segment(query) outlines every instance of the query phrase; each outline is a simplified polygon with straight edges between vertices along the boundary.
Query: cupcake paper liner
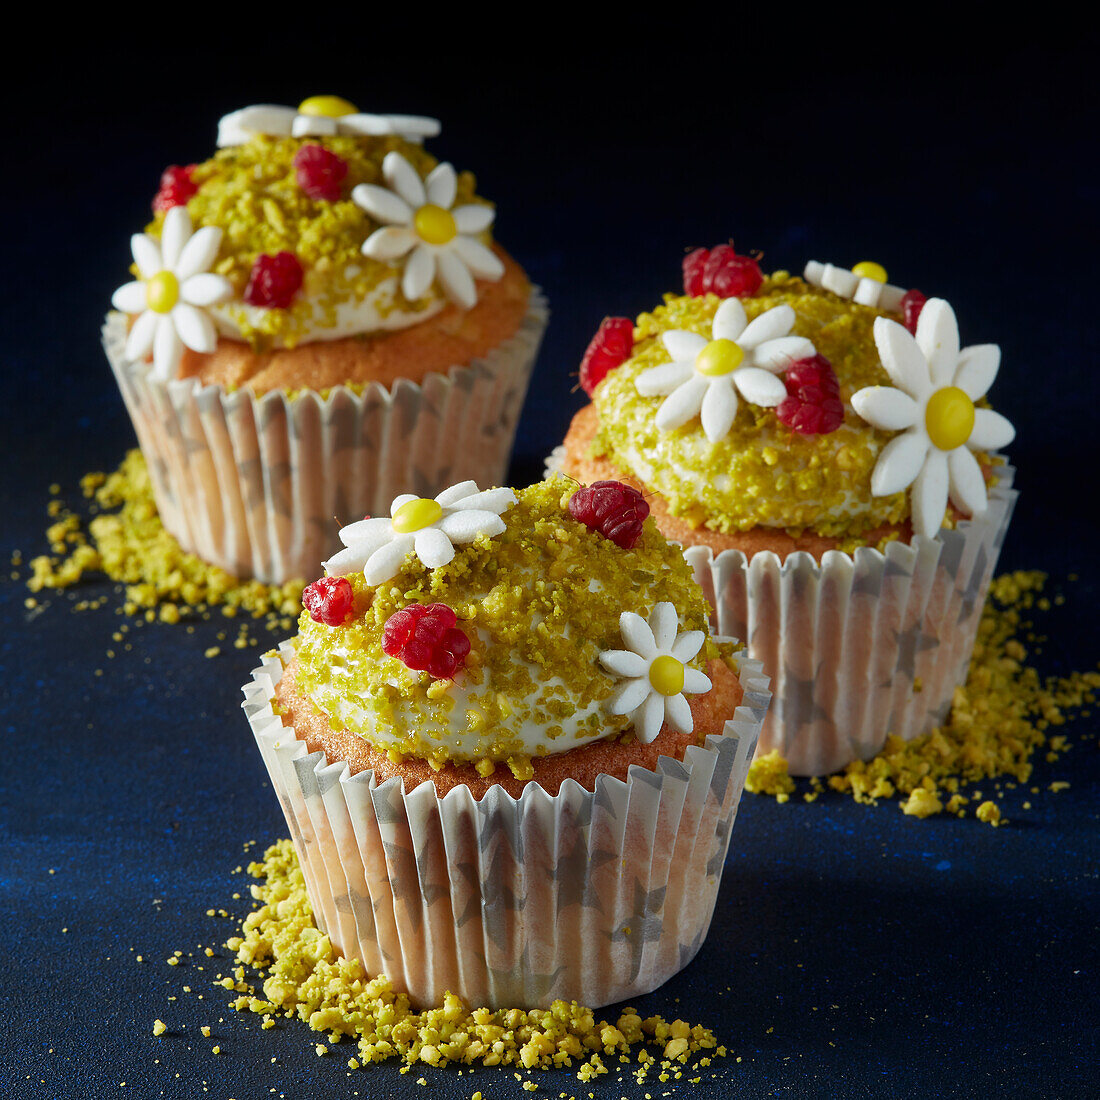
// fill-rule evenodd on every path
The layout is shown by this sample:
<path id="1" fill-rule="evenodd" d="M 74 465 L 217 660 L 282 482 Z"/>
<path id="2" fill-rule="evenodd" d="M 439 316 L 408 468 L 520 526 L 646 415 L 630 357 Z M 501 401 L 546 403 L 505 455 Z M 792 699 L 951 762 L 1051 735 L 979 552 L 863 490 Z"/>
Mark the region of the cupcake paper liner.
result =
<path id="1" fill-rule="evenodd" d="M 455 482 L 472 479 L 484 488 L 504 482 L 526 389 L 549 314 L 544 296 L 534 287 L 526 316 L 516 334 L 480 360 L 426 376 L 420 384 L 402 379 L 389 388 L 373 382 L 360 395 L 341 385 L 324 396 L 309 390 L 292 397 L 276 390 L 257 397 L 248 388 L 230 392 L 190 380 L 161 381 L 150 377 L 147 366 L 125 359 L 125 317 L 109 313 L 102 341 L 148 464 L 158 510 L 166 529 L 189 551 L 239 577 L 255 577 L 269 584 L 316 576 L 321 561 L 339 548 L 339 527 L 366 514 L 388 514 L 392 499 L 405 491 L 431 497 Z"/>
<path id="2" fill-rule="evenodd" d="M 449 990 L 473 1006 L 544 1008 L 560 997 L 596 1008 L 650 992 L 689 963 L 708 930 L 740 795 L 771 694 L 758 662 L 744 656 L 739 660 L 744 699 L 722 733 L 686 750 L 683 762 L 662 756 L 655 771 L 632 765 L 626 781 L 600 775 L 591 793 L 569 779 L 553 797 L 534 781 L 516 798 L 493 787 L 478 801 L 461 785 L 440 798 L 429 781 L 407 791 L 400 777 L 379 783 L 371 770 L 352 775 L 345 762 L 328 764 L 322 751 L 311 753 L 271 709 L 275 686 L 294 650 L 288 641 L 254 670 L 243 705 L 292 834 L 318 926 L 343 954 L 358 957 L 371 974 L 384 973 L 419 1006 L 439 1005 Z"/>
<path id="3" fill-rule="evenodd" d="M 778 749 L 794 776 L 825 775 L 880 752 L 891 734 L 908 741 L 942 724 L 950 709 L 955 688 L 965 681 L 985 599 L 1016 500 L 1013 466 L 1002 464 L 985 514 L 929 538 L 917 535 L 911 543 L 891 542 L 884 551 L 863 547 L 850 554 L 828 550 L 818 563 L 809 553 L 795 552 L 783 560 L 772 551 L 759 552 L 749 559 L 738 549 L 715 554 L 705 546 L 688 547 L 684 553 L 713 608 L 718 632 L 746 639 L 750 656 L 760 661 L 772 681 L 774 697 L 759 739 L 758 755 Z M 557 448 L 546 461 L 548 473 L 560 469 L 565 448 Z"/>

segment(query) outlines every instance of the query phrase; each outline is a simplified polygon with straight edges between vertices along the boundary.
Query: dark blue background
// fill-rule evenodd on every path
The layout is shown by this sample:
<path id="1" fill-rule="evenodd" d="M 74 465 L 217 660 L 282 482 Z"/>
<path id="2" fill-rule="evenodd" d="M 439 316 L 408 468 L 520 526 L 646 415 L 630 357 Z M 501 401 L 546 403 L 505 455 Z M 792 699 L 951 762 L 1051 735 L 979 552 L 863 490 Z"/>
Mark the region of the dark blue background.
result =
<path id="1" fill-rule="evenodd" d="M 520 429 L 512 480 L 530 481 L 582 402 L 570 374 L 604 314 L 637 314 L 677 286 L 683 249 L 728 239 L 765 253 L 765 268 L 878 259 L 896 282 L 948 298 L 957 308 L 964 342 L 1000 342 L 1004 361 L 992 402 L 1019 426 L 1012 453 L 1022 494 L 1001 567 L 1046 569 L 1063 587 L 1070 601 L 1043 620 L 1045 672 L 1095 667 L 1096 569 L 1096 179 L 1091 61 L 1085 42 L 1051 42 L 1004 21 L 996 32 L 916 11 L 878 12 L 876 27 L 803 26 L 791 16 L 739 21 L 688 10 L 624 28 L 597 21 L 516 30 L 512 43 L 480 41 L 422 12 L 399 33 L 379 21 L 348 28 L 323 11 L 268 31 L 261 15 L 217 32 L 179 12 L 169 30 L 78 27 L 71 45 L 59 45 L 45 25 L 25 42 L 34 82 L 9 88 L 4 197 L 6 274 L 0 308 L 4 381 L 1 561 L 42 552 L 49 484 L 115 466 L 134 438 L 97 341 L 110 292 L 127 278 L 129 234 L 143 227 L 162 167 L 209 156 L 219 115 L 251 102 L 287 102 L 331 90 L 368 109 L 432 113 L 445 123 L 432 151 L 478 174 L 481 193 L 499 202 L 498 236 L 548 294 L 554 314 Z M 226 622 L 135 629 L 132 649 L 109 661 L 119 599 L 110 584 L 88 584 L 77 595 L 109 594 L 105 608 L 75 615 L 65 594 L 28 613 L 22 583 L 1 584 L 0 688 L 7 742 L 1 781 L 0 1094 L 18 1096 L 417 1096 L 421 1072 L 439 1096 L 524 1096 L 510 1072 L 398 1071 L 393 1064 L 346 1077 L 346 1056 L 318 1059 L 304 1025 L 263 1032 L 207 983 L 226 963 L 196 949 L 221 944 L 234 926 L 205 910 L 248 911 L 242 842 L 268 843 L 286 831 L 237 703 L 258 650 L 202 657 Z M 545 1076 L 540 1094 L 652 1095 L 1089 1096 L 1097 1091 L 1098 780 L 1096 716 L 1069 727 L 1076 746 L 1060 764 L 1037 763 L 1038 794 L 1005 792 L 1009 829 L 944 818 L 915 822 L 889 804 L 867 809 L 836 797 L 808 805 L 745 796 L 711 933 L 697 961 L 638 1008 L 708 1024 L 743 1062 L 717 1062 L 698 1086 Z M 454 27 L 485 25 L 488 12 L 456 14 Z M 175 969 L 163 962 L 176 949 L 196 957 Z M 161 1041 L 149 1034 L 157 1016 L 170 1026 Z"/>

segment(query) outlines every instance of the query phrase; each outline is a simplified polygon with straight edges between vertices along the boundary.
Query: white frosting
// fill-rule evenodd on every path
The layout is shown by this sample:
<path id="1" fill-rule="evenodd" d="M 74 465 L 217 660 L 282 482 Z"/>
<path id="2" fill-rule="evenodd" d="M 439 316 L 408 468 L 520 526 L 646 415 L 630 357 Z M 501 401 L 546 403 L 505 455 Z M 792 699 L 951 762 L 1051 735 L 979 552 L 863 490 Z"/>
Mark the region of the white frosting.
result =
<path id="1" fill-rule="evenodd" d="M 364 241 L 362 252 L 373 259 L 389 262 L 404 258 L 402 288 L 407 300 L 418 301 L 437 279 L 447 296 L 463 309 L 470 309 L 477 301 L 475 278 L 499 280 L 505 268 L 496 255 L 476 237 L 491 226 L 495 212 L 483 203 L 454 207 L 458 179 L 451 164 L 439 163 L 423 181 L 413 166 L 397 152 L 388 153 L 381 168 L 389 188 L 363 183 L 353 188 L 352 199 L 383 226 Z M 420 232 L 417 215 L 426 207 L 434 207 L 453 218 L 454 235 L 438 243 L 426 239 Z"/>
<path id="2" fill-rule="evenodd" d="M 765 407 L 775 407 L 788 395 L 783 381 L 775 376 L 797 359 L 814 355 L 815 349 L 808 339 L 789 335 L 796 317 L 792 308 L 785 304 L 768 309 L 749 322 L 740 300 L 734 296 L 723 301 L 712 321 L 712 340 L 729 340 L 743 351 L 742 364 L 728 374 L 709 375 L 700 371 L 700 355 L 711 343 L 697 333 L 681 330 L 665 331 L 661 337 L 672 361 L 641 372 L 634 384 L 642 396 L 668 395 L 657 411 L 656 424 L 661 431 L 671 431 L 699 416 L 707 439 L 714 443 L 726 437 L 732 425 L 738 408 L 738 392 L 751 403 Z"/>
<path id="3" fill-rule="evenodd" d="M 344 576 L 361 571 L 367 584 L 376 586 L 392 578 L 399 570 L 407 554 L 414 553 L 425 567 L 432 569 L 448 564 L 454 558 L 454 543 L 467 544 L 480 535 L 495 536 L 507 529 L 501 514 L 515 503 L 517 498 L 511 489 L 501 488 L 480 491 L 473 480 L 450 486 L 433 499 L 440 513 L 437 519 L 408 531 L 395 529 L 393 522 L 401 508 L 419 499 L 413 494 L 402 494 L 392 501 L 390 517 L 367 518 L 343 527 L 338 534 L 345 548 L 323 564 L 330 576 Z"/>
<path id="4" fill-rule="evenodd" d="M 899 311 L 906 290 L 865 276 L 861 277 L 850 270 L 826 263 L 811 260 L 805 265 L 804 278 L 810 284 L 828 290 L 841 297 L 849 299 L 861 304 L 886 310 Z"/>
<path id="5" fill-rule="evenodd" d="M 112 303 L 116 309 L 136 317 L 127 337 L 125 356 L 133 362 L 143 361 L 152 353 L 152 376 L 165 380 L 176 377 L 185 346 L 197 352 L 208 353 L 215 349 L 217 336 L 211 307 L 232 296 L 233 288 L 227 279 L 210 271 L 221 244 L 222 230 L 214 227 L 204 227 L 195 232 L 185 206 L 179 204 L 166 212 L 160 241 L 144 233 L 131 237 L 132 254 L 139 271 L 139 279 L 121 286 L 112 296 Z M 175 284 L 175 301 L 168 310 L 152 308 L 150 280 L 166 277 Z"/>
<path id="6" fill-rule="evenodd" d="M 217 142 L 218 148 L 243 144 L 258 135 L 277 137 L 323 136 L 337 134 L 359 134 L 371 136 L 397 135 L 416 144 L 439 134 L 442 126 L 438 120 L 423 116 L 355 113 L 334 117 L 300 114 L 296 108 L 276 105 L 256 105 L 243 108 L 226 115 L 219 121 Z"/>
<path id="7" fill-rule="evenodd" d="M 1001 356 L 997 345 L 978 345 L 960 349 L 957 322 L 951 306 L 942 299 L 929 299 L 922 310 L 913 336 L 900 324 L 881 317 L 875 320 L 874 334 L 882 364 L 897 387 L 866 387 L 853 394 L 852 406 L 862 418 L 880 430 L 903 432 L 884 447 L 873 472 L 871 490 L 875 496 L 889 495 L 909 488 L 913 527 L 919 533 L 932 538 L 940 528 L 949 498 L 965 515 L 979 515 L 987 509 L 987 498 L 983 473 L 971 450 L 992 451 L 1011 443 L 1016 431 L 1006 418 L 988 409 L 976 409 L 969 437 L 948 451 L 934 444 L 927 427 L 928 404 L 935 394 L 949 387 L 958 387 L 972 402 L 984 397 L 996 376 Z"/>

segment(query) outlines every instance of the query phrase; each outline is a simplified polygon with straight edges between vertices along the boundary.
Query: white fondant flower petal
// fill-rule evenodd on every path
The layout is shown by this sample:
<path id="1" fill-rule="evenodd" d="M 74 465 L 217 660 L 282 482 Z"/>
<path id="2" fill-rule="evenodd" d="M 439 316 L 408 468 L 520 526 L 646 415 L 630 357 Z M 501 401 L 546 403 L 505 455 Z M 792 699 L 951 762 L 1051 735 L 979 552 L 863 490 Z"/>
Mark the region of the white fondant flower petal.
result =
<path id="1" fill-rule="evenodd" d="M 876 428 L 888 431 L 900 431 L 911 427 L 916 423 L 918 416 L 917 403 L 902 391 L 891 387 L 873 386 L 858 390 L 851 398 L 852 405 L 859 416 Z"/>
<path id="2" fill-rule="evenodd" d="M 877 317 L 874 323 L 873 333 L 882 364 L 892 381 L 904 392 L 915 398 L 923 397 L 930 389 L 929 370 L 922 353 L 914 338 L 903 326 L 884 317 Z"/>
<path id="3" fill-rule="evenodd" d="M 367 556 L 360 546 L 344 548 L 321 564 L 329 576 L 340 577 L 361 570 Z"/>
<path id="4" fill-rule="evenodd" d="M 451 538 L 442 530 L 434 527 L 429 527 L 414 533 L 414 546 L 415 552 L 420 561 L 428 568 L 438 568 L 447 564 L 453 559 L 455 553 Z"/>
<path id="5" fill-rule="evenodd" d="M 679 635 L 670 650 L 671 655 L 682 663 L 686 663 L 694 658 L 702 646 L 706 636 L 703 631 L 696 630 L 685 632 Z"/>
<path id="6" fill-rule="evenodd" d="M 479 233 L 489 228 L 495 218 L 495 212 L 493 208 L 484 204 L 468 204 L 456 208 L 451 211 L 458 232 L 466 235 Z"/>
<path id="7" fill-rule="evenodd" d="M 153 345 L 154 375 L 164 380 L 172 377 L 177 374 L 183 351 L 183 344 L 170 315 L 162 314 L 157 316 L 156 329 Z"/>
<path id="8" fill-rule="evenodd" d="M 151 237 L 143 233 L 131 236 L 131 249 L 134 261 L 137 266 L 142 279 L 148 280 L 160 272 L 164 267 L 161 257 L 161 249 L 157 242 Z"/>
<path id="9" fill-rule="evenodd" d="M 947 454 L 932 446 L 925 459 L 924 464 L 914 481 L 911 496 L 912 521 L 915 532 L 933 538 L 940 528 L 946 513 L 949 485 Z"/>
<path id="10" fill-rule="evenodd" d="M 661 334 L 662 342 L 674 362 L 685 362 L 693 367 L 697 354 L 706 346 L 707 340 L 696 333 L 683 330 L 670 330 Z"/>
<path id="11" fill-rule="evenodd" d="M 409 493 L 407 494 L 401 494 L 392 500 L 390 514 L 392 518 L 404 505 L 413 501 L 419 498 L 414 494 Z"/>
<path id="12" fill-rule="evenodd" d="M 164 268 L 175 271 L 184 247 L 192 236 L 192 223 L 184 205 L 177 205 L 167 211 L 164 218 L 161 235 L 161 259 Z M 207 264 L 194 270 L 200 270 L 209 265 Z"/>
<path id="13" fill-rule="evenodd" d="M 427 202 L 448 210 L 452 207 L 456 196 L 457 182 L 456 172 L 450 163 L 439 163 L 428 175 L 424 180 Z"/>
<path id="14" fill-rule="evenodd" d="M 192 305 L 181 301 L 171 310 L 171 320 L 183 344 L 197 353 L 210 353 L 215 350 L 217 339 L 216 329 L 208 314 Z"/>
<path id="15" fill-rule="evenodd" d="M 1000 449 L 1013 441 L 1016 433 L 1012 424 L 1004 416 L 990 409 L 976 409 L 973 429 L 966 445 L 977 450 L 991 451 Z"/>
<path id="16" fill-rule="evenodd" d="M 470 498 L 479 492 L 476 480 L 467 480 L 451 486 L 439 493 L 434 500 L 443 507 L 453 507 L 463 500 Z"/>
<path id="17" fill-rule="evenodd" d="M 396 535 L 372 553 L 363 566 L 364 581 L 369 585 L 378 585 L 391 578 L 401 567 L 407 554 L 415 548 L 415 538 L 413 534 Z"/>
<path id="18" fill-rule="evenodd" d="M 688 422 L 700 413 L 703 399 L 710 383 L 709 378 L 695 373 L 667 397 L 658 410 L 656 421 L 658 428 L 662 430 L 673 430 Z"/>
<path id="19" fill-rule="evenodd" d="M 644 396 L 667 395 L 693 376 L 694 369 L 690 362 L 680 360 L 663 364 L 648 369 L 639 374 L 635 381 L 636 390 Z"/>
<path id="20" fill-rule="evenodd" d="M 501 533 L 505 530 L 505 523 L 496 512 L 479 510 L 454 511 L 438 521 L 438 528 L 455 542 L 466 543 L 473 541 L 479 534 L 485 534 L 491 537 Z"/>
<path id="21" fill-rule="evenodd" d="M 802 337 L 788 336 L 766 341 L 751 351 L 751 361 L 753 366 L 775 373 L 785 370 L 796 360 L 811 357 L 816 353 L 812 341 Z"/>
<path id="22" fill-rule="evenodd" d="M 733 372 L 733 381 L 737 388 L 748 401 L 761 407 L 774 407 L 786 398 L 787 394 L 785 383 L 775 375 L 766 370 L 762 370 L 754 367 L 743 367 Z"/>
<path id="23" fill-rule="evenodd" d="M 363 561 L 392 538 L 392 526 L 389 520 L 384 517 L 372 517 L 373 518 L 358 521 L 341 528 L 339 532 L 340 540 L 347 546 L 355 545 L 355 549 L 363 554 Z"/>
<path id="24" fill-rule="evenodd" d="M 147 296 L 146 284 L 141 281 L 132 281 L 117 289 L 112 296 L 112 305 L 116 309 L 129 314 L 136 314 L 146 310 Z"/>
<path id="25" fill-rule="evenodd" d="M 652 631 L 654 643 L 660 652 L 670 652 L 677 636 L 678 616 L 674 606 L 667 601 L 657 603 L 649 617 L 649 625 Z"/>
<path id="26" fill-rule="evenodd" d="M 648 671 L 648 663 L 639 655 L 627 650 L 611 650 L 601 652 L 599 659 L 604 668 L 616 676 L 631 678 L 644 677 Z"/>
<path id="27" fill-rule="evenodd" d="M 436 257 L 428 246 L 420 244 L 412 251 L 405 265 L 402 281 L 402 293 L 411 302 L 417 301 L 424 296 L 436 275 Z"/>
<path id="28" fill-rule="evenodd" d="M 791 306 L 784 304 L 767 310 L 758 316 L 746 326 L 737 339 L 737 343 L 746 350 L 754 348 L 765 342 L 787 336 L 794 324 L 795 314 Z"/>
<path id="29" fill-rule="evenodd" d="M 499 515 L 503 511 L 516 503 L 517 499 L 514 491 L 508 488 L 498 488 L 477 492 L 475 482 L 469 482 L 476 490 L 450 501 L 443 501 L 443 494 L 436 498 L 438 504 L 448 504 L 456 512 L 475 509 L 489 511 Z"/>
<path id="30" fill-rule="evenodd" d="M 707 388 L 702 401 L 700 412 L 701 423 L 705 434 L 710 442 L 716 442 L 724 438 L 728 434 L 737 413 L 738 399 L 730 375 L 722 378 L 713 380 Z"/>
<path id="31" fill-rule="evenodd" d="M 971 452 L 963 445 L 948 453 L 949 490 L 950 498 L 959 510 L 970 516 L 979 515 L 985 511 L 988 503 L 985 486 L 985 481 L 979 464 Z"/>
<path id="32" fill-rule="evenodd" d="M 448 297 L 463 309 L 471 309 L 477 302 L 477 293 L 473 277 L 467 267 L 454 251 L 440 250 L 436 256 L 439 279 Z"/>
<path id="33" fill-rule="evenodd" d="M 648 679 L 644 678 L 630 680 L 619 689 L 610 699 L 608 704 L 611 714 L 624 715 L 629 714 L 644 704 L 649 695 L 651 690 Z"/>
<path id="34" fill-rule="evenodd" d="M 684 734 L 691 733 L 694 727 L 692 714 L 688 702 L 683 694 L 666 697 L 664 704 L 664 718 L 674 729 Z"/>
<path id="35" fill-rule="evenodd" d="M 652 631 L 648 623 L 638 614 L 631 612 L 623 612 L 620 616 L 620 632 L 623 639 L 630 648 L 648 661 L 658 655 Z"/>
<path id="36" fill-rule="evenodd" d="M 152 352 L 158 319 L 160 315 L 151 310 L 146 310 L 140 314 L 129 333 L 125 347 L 125 354 L 128 359 L 135 362 L 143 360 Z"/>
<path id="37" fill-rule="evenodd" d="M 332 117 L 297 114 L 292 122 L 291 129 L 291 135 L 295 137 L 322 136 L 332 136 L 338 133 L 338 120 Z"/>
<path id="38" fill-rule="evenodd" d="M 713 685 L 709 677 L 700 671 L 692 668 L 684 668 L 684 685 L 683 690 L 684 694 L 702 694 L 710 691 Z"/>
<path id="39" fill-rule="evenodd" d="M 414 211 L 427 203 L 427 195 L 423 183 L 415 168 L 398 152 L 389 152 L 383 160 L 383 177 Z"/>
<path id="40" fill-rule="evenodd" d="M 910 430 L 902 435 L 895 437 L 882 450 L 872 474 L 871 489 L 874 496 L 890 495 L 908 488 L 918 475 L 931 448 L 930 440 L 922 430 Z"/>
<path id="41" fill-rule="evenodd" d="M 726 339 L 738 342 L 747 325 L 747 316 L 741 303 L 737 297 L 732 297 L 724 300 L 715 313 L 712 325 L 713 339 Z"/>
<path id="42" fill-rule="evenodd" d="M 993 344 L 972 345 L 961 350 L 953 382 L 974 401 L 985 396 L 996 377 L 1000 363 L 1000 347 Z"/>
<path id="43" fill-rule="evenodd" d="M 404 226 L 390 225 L 376 230 L 362 243 L 361 250 L 364 255 L 382 262 L 392 261 L 405 255 L 417 245 L 419 239 L 414 231 Z"/>
<path id="44" fill-rule="evenodd" d="M 927 301 L 921 311 L 916 327 L 915 340 L 928 365 L 928 371 L 934 388 L 950 385 L 954 377 L 959 358 L 959 338 L 957 321 L 952 307 L 944 299 L 934 298 Z"/>
<path id="45" fill-rule="evenodd" d="M 183 246 L 173 269 L 177 278 L 182 282 L 200 273 L 206 272 L 212 266 L 220 248 L 224 233 L 219 227 L 205 226 L 197 230 Z M 170 213 L 183 207 L 175 207 Z M 171 266 L 165 259 L 166 266 Z"/>
<path id="46" fill-rule="evenodd" d="M 220 303 L 231 297 L 233 293 L 233 286 L 225 277 L 207 272 L 203 272 L 189 276 L 180 286 L 180 296 L 183 301 L 193 306 L 204 307 Z"/>
<path id="47" fill-rule="evenodd" d="M 474 277 L 495 281 L 502 277 L 505 269 L 503 263 L 489 248 L 470 237 L 456 236 L 451 245 L 454 252 Z"/>
<path id="48" fill-rule="evenodd" d="M 636 736 L 644 743 L 651 743 L 658 735 L 664 722 L 667 700 L 657 692 L 651 692 L 640 709 L 634 713 L 634 727 Z"/>
<path id="49" fill-rule="evenodd" d="M 359 184 L 353 190 L 351 196 L 354 202 L 369 214 L 374 220 L 387 224 L 410 226 L 415 212 L 404 199 L 389 189 L 374 184 Z"/>

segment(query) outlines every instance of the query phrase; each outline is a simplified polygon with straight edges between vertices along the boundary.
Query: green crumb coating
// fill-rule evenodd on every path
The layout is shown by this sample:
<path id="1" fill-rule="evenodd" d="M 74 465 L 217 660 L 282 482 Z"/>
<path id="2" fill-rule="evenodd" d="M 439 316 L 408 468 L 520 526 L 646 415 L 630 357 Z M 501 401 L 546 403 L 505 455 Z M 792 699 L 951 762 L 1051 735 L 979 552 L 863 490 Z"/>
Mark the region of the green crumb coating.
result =
<path id="1" fill-rule="evenodd" d="M 873 499 L 870 494 L 871 474 L 882 448 L 895 434 L 877 431 L 856 415 L 849 402 L 853 393 L 864 386 L 892 385 L 879 360 L 871 329 L 877 316 L 898 316 L 836 297 L 782 271 L 767 278 L 757 296 L 741 300 L 750 321 L 769 308 L 788 303 L 797 315 L 791 334 L 807 337 L 835 369 L 845 407 L 844 423 L 834 433 L 812 436 L 802 435 L 779 422 L 774 409 L 758 407 L 741 398 L 731 432 L 716 444 L 708 441 L 697 418 L 670 433 L 657 430 L 656 413 L 665 397 L 645 397 L 636 392 L 635 381 L 643 371 L 671 360 L 659 336 L 665 331 L 683 328 L 710 339 L 713 318 L 722 300 L 713 294 L 697 297 L 666 295 L 663 305 L 637 318 L 634 356 L 598 385 L 594 398 L 601 422 L 593 450 L 632 472 L 663 497 L 672 512 L 693 524 L 728 533 L 760 526 L 798 530 L 812 526 L 819 534 L 841 537 L 904 521 L 910 512 L 906 492 Z"/>
<path id="2" fill-rule="evenodd" d="M 602 704 L 622 683 L 602 668 L 597 657 L 602 650 L 624 648 L 619 621 L 622 611 L 634 611 L 647 619 L 656 603 L 669 600 L 680 612 L 680 630 L 703 630 L 709 636 L 691 666 L 701 669 L 717 655 L 732 661 L 732 646 L 715 644 L 708 632 L 709 607 L 678 547 L 665 539 L 649 519 L 635 548 L 626 550 L 572 518 L 566 509 L 576 483 L 559 477 L 518 491 L 518 502 L 503 513 L 506 531 L 458 547 L 451 563 L 431 571 L 411 553 L 396 577 L 372 589 L 358 572 L 349 577 L 355 591 L 355 617 L 346 626 L 330 628 L 302 613 L 297 645 L 300 689 L 329 716 L 334 728 L 348 728 L 395 755 L 424 758 L 437 767 L 448 761 L 475 762 L 488 774 L 496 763 L 506 763 L 519 775 L 530 765 L 519 730 L 525 722 L 543 728 L 555 751 L 566 751 L 580 739 L 623 734 L 630 719 L 608 715 Z M 455 685 L 414 671 L 382 652 L 383 629 L 389 616 L 410 603 L 450 605 L 473 646 Z M 445 735 L 455 725 L 479 738 L 476 752 L 457 750 Z M 457 702 L 456 687 L 469 695 Z"/>
<path id="3" fill-rule="evenodd" d="M 335 326 L 338 305 L 364 299 L 384 280 L 398 278 L 392 301 L 375 304 L 381 315 L 397 310 L 422 312 L 439 302 L 434 288 L 419 302 L 409 302 L 400 291 L 401 260 L 392 265 L 363 256 L 360 245 L 381 225 L 349 198 L 354 187 L 362 183 L 387 186 L 382 176 L 382 161 L 391 150 L 400 153 L 424 178 L 439 162 L 420 146 L 395 136 L 338 136 L 281 139 L 259 136 L 243 144 L 219 150 L 212 158 L 196 166 L 191 176 L 199 189 L 186 205 L 194 227 L 216 226 L 224 233 L 213 271 L 226 277 L 234 287 L 235 297 L 223 310 L 240 329 L 242 338 L 261 351 L 276 342 L 293 347 L 307 332 Z M 254 262 L 260 254 L 273 255 L 282 251 L 293 252 L 304 269 L 304 282 L 289 309 L 247 310 L 241 300 Z M 320 145 L 344 160 L 348 167 L 340 201 L 311 200 L 298 184 L 293 159 L 300 148 L 306 144 Z M 484 201 L 476 196 L 474 175 L 461 171 L 458 175 L 455 206 Z M 159 239 L 164 215 L 160 212 L 145 231 Z"/>

